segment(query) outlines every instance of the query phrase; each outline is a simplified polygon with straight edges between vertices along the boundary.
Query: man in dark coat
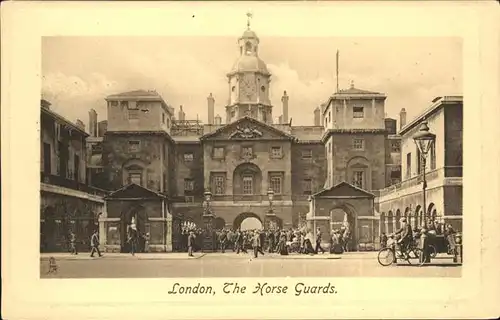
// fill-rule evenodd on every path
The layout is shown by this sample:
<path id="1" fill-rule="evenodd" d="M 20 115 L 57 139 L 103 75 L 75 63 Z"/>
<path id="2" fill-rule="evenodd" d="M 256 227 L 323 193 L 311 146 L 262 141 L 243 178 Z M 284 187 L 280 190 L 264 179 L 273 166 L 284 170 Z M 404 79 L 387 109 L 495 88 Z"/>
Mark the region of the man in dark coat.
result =
<path id="1" fill-rule="evenodd" d="M 274 234 L 272 230 L 271 230 L 267 232 L 268 242 L 268 252 L 272 254 L 275 248 L 275 241 Z"/>
<path id="2" fill-rule="evenodd" d="M 193 247 L 195 243 L 196 235 L 195 237 L 194 231 L 191 230 L 189 233 L 187 241 L 188 249 L 188 256 L 193 257 Z"/>
<path id="3" fill-rule="evenodd" d="M 99 241 L 98 232 L 99 231 L 95 230 L 91 237 L 91 252 L 90 256 L 93 257 L 95 252 L 97 252 L 100 258 L 102 255 L 99 249 Z"/>
<path id="4" fill-rule="evenodd" d="M 321 247 L 321 243 L 322 235 L 320 228 L 317 228 L 316 237 L 316 243 L 315 250 L 314 250 L 317 255 L 319 249 L 320 251 L 321 249 L 322 254 L 326 253 L 325 252 L 325 250 Z"/>
<path id="5" fill-rule="evenodd" d="M 400 235 L 400 239 L 398 241 L 402 253 L 406 253 L 408 247 L 411 243 L 413 240 L 413 234 L 412 229 L 409 223 L 408 224 L 406 218 L 401 218 L 400 220 L 401 224 L 401 228 L 397 230 L 394 234 L 395 235 Z"/>
<path id="6" fill-rule="evenodd" d="M 227 232 L 224 230 L 222 230 L 220 234 L 219 240 L 220 244 L 221 252 L 224 253 L 225 253 L 225 251 L 227 243 Z"/>
<path id="7" fill-rule="evenodd" d="M 74 232 L 72 231 L 70 231 L 70 240 L 71 254 L 78 255 L 78 253 L 76 243 L 76 236 Z"/>
<path id="8" fill-rule="evenodd" d="M 258 252 L 262 252 L 260 248 L 261 246 L 261 237 L 258 231 L 255 231 L 252 238 L 252 244 L 254 256 L 256 259 L 258 256 Z"/>

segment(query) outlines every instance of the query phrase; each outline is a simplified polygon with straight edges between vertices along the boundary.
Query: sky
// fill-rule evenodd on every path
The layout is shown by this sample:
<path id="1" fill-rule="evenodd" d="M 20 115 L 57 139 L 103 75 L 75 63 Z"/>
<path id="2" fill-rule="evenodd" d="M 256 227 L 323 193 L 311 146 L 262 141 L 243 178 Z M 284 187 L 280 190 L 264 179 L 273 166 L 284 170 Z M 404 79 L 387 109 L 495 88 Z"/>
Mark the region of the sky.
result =
<path id="1" fill-rule="evenodd" d="M 88 124 L 88 109 L 95 108 L 101 121 L 106 119 L 106 104 L 104 99 L 107 95 L 134 90 L 156 90 L 168 104 L 175 108 L 176 115 L 181 104 L 188 119 L 207 120 L 207 97 L 211 92 L 215 98 L 215 113 L 225 118 L 224 107 L 227 101 L 229 91 L 226 75 L 239 55 L 237 40 L 246 28 L 234 28 L 234 36 L 200 37 L 116 37 L 43 37 L 42 42 L 42 97 L 50 101 L 53 110 L 72 121 L 79 119 Z M 282 112 L 281 97 L 285 89 L 289 97 L 289 114 L 293 125 L 313 125 L 313 110 L 335 92 L 336 85 L 335 70 L 335 54 L 339 49 L 339 89 L 347 89 L 353 80 L 355 88 L 385 93 L 387 97 L 385 109 L 388 117 L 398 119 L 400 108 L 406 108 L 408 122 L 429 106 L 435 97 L 446 95 L 462 95 L 462 42 L 460 38 L 444 37 L 368 37 L 364 38 L 340 37 L 292 37 L 260 36 L 259 57 L 265 61 L 272 75 L 271 88 L 271 98 L 275 120 Z"/>

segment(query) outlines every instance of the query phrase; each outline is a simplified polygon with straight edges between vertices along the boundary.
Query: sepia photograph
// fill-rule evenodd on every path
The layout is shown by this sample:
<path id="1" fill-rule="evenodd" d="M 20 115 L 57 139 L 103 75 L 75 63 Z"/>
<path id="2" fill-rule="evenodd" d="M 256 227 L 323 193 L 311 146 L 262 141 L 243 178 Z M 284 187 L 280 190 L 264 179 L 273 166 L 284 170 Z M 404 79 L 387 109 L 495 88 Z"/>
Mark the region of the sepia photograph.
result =
<path id="1" fill-rule="evenodd" d="M 462 277 L 463 70 L 461 37 L 298 37 L 259 36 L 259 12 L 241 11 L 238 24 L 226 25 L 231 36 L 42 36 L 40 120 L 40 277 L 44 279 L 75 278 L 284 277 Z"/>
<path id="2" fill-rule="evenodd" d="M 2 317 L 12 319 L 125 319 L 383 319 L 494 318 L 498 313 L 498 243 L 500 182 L 498 178 L 500 97 L 500 37 L 498 4 L 449 2 L 246 2 L 55 2 L 13 1 L 2 4 L 1 88 L 2 173 Z"/>

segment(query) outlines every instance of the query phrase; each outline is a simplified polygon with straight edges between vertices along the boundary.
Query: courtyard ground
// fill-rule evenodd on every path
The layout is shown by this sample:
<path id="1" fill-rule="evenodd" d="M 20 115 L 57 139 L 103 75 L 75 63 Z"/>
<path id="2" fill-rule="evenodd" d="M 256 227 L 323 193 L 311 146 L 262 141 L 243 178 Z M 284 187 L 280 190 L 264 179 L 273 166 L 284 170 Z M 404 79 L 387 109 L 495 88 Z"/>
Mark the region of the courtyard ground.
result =
<path id="1" fill-rule="evenodd" d="M 255 259 L 249 254 L 236 254 L 232 252 L 225 253 L 195 253 L 195 257 L 191 258 L 185 253 L 144 253 L 133 256 L 126 254 L 106 254 L 102 257 L 90 258 L 88 253 L 80 253 L 77 257 L 66 253 L 60 254 L 42 254 L 40 260 L 40 278 L 137 278 L 190 277 L 334 277 L 461 277 L 461 266 L 452 262 L 451 256 L 439 254 L 430 264 L 421 267 L 402 262 L 397 265 L 382 267 L 377 261 L 377 252 L 359 252 L 345 253 L 341 255 L 321 254 L 311 256 L 305 255 L 296 255 L 282 256 L 274 254 L 266 254 Z M 55 259 L 59 270 L 54 274 L 47 274 L 49 264 L 48 260 L 52 255 Z"/>

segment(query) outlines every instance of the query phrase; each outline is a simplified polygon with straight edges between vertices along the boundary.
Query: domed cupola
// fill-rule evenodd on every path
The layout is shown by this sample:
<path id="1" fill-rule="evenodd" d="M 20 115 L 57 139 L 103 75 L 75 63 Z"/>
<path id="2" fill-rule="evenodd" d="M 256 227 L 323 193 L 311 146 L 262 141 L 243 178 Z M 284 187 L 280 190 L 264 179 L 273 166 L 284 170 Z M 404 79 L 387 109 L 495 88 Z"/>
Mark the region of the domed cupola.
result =
<path id="1" fill-rule="evenodd" d="M 264 61 L 259 56 L 259 45 L 260 41 L 256 33 L 250 29 L 250 22 L 251 14 L 247 14 L 248 18 L 247 24 L 247 28 L 238 40 L 239 52 L 239 56 L 233 65 L 230 71 L 227 75 L 229 84 L 229 95 L 226 118 L 228 123 L 244 116 L 250 116 L 264 122 L 268 122 L 272 121 L 271 106 L 269 95 L 269 87 L 271 75 Z"/>

